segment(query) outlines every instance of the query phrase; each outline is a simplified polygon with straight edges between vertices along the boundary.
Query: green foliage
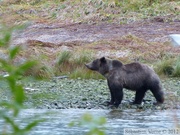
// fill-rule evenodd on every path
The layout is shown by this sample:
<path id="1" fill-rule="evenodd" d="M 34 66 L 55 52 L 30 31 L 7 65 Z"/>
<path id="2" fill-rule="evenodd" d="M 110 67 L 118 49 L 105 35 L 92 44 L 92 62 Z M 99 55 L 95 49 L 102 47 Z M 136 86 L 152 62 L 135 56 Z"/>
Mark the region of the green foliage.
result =
<path id="1" fill-rule="evenodd" d="M 84 114 L 81 118 L 80 120 L 75 122 L 75 121 L 70 123 L 69 126 L 78 126 L 88 128 L 88 132 L 85 134 L 90 135 L 105 135 L 106 133 L 105 134 L 105 129 L 104 125 L 106 124 L 106 119 L 103 117 L 95 117 L 89 114 Z"/>
<path id="2" fill-rule="evenodd" d="M 3 0 L 1 6 L 2 4 L 2 16 L 9 16 L 7 17 L 3 17 L 2 22 L 14 23 L 15 21 L 22 22 L 36 20 L 36 21 L 43 20 L 50 22 L 54 20 L 71 20 L 74 22 L 101 22 L 101 21 L 118 23 L 122 24 L 146 18 L 150 18 L 156 16 L 166 16 L 171 15 L 171 17 L 169 16 L 167 22 L 175 19 L 179 19 L 179 16 L 173 17 L 175 15 L 179 15 L 179 0 L 163 0 L 165 1 L 159 0 L 83 0 L 85 1 L 79 0 L 73 0 L 75 1 L 67 0 Z M 34 13 L 25 12 L 30 10 L 35 11 Z"/>
<path id="3" fill-rule="evenodd" d="M 83 67 L 76 68 L 70 75 L 70 78 L 75 79 L 79 78 L 84 79 L 104 79 L 104 77 L 98 73 L 88 70 L 90 69 L 85 69 L 87 68 L 83 66 Z"/>
<path id="4" fill-rule="evenodd" d="M 155 70 L 158 74 L 163 75 L 163 74 L 168 76 L 179 77 L 180 77 L 180 57 L 176 58 L 171 58 L 165 57 L 165 58 L 157 63 L 155 67 Z"/>
<path id="5" fill-rule="evenodd" d="M 25 95 L 24 90 L 22 84 L 19 84 L 18 82 L 18 78 L 22 76 L 26 71 L 28 69 L 34 65 L 35 63 L 32 61 L 27 61 L 20 65 L 15 65 L 13 62 L 20 50 L 20 47 L 16 46 L 12 47 L 9 47 L 10 40 L 11 38 L 11 34 L 13 30 L 14 29 L 6 29 L 6 31 L 2 30 L 0 30 L 1 39 L 0 40 L 0 45 L 1 49 L 2 47 L 7 49 L 7 53 L 8 57 L 7 59 L 0 58 L 1 72 L 3 71 L 4 72 L 8 75 L 5 76 L 0 78 L 1 79 L 7 82 L 8 88 L 10 91 L 13 98 L 12 98 L 10 102 L 0 102 L 0 106 L 2 107 L 0 110 L 0 118 L 3 118 L 6 124 L 10 126 L 12 129 L 12 131 L 6 131 L 2 130 L 4 135 L 6 134 L 21 135 L 25 134 L 28 132 L 40 122 L 42 120 L 36 120 L 28 124 L 23 128 L 20 127 L 19 123 L 14 120 L 18 115 L 20 111 L 20 110 L 23 106 L 23 103 L 25 99 Z M 7 113 L 11 111 L 13 112 L 11 113 Z"/>
<path id="6" fill-rule="evenodd" d="M 61 53 L 60 54 L 58 58 L 57 63 L 59 65 L 67 63 L 69 63 L 69 59 L 72 57 L 72 53 L 69 51 L 65 51 Z"/>
<path id="7" fill-rule="evenodd" d="M 84 51 L 80 50 L 79 51 L 72 53 L 74 52 L 67 51 L 61 52 L 58 57 L 56 61 L 57 61 L 55 65 L 54 72 L 55 75 L 65 75 L 65 74 L 70 76 L 70 78 L 77 79 L 77 78 L 86 79 L 94 78 L 95 79 L 103 79 L 103 76 L 100 75 L 87 69 L 85 66 L 85 63 L 87 63 L 93 60 L 94 59 L 94 55 L 91 51 L 83 50 Z"/>
<path id="8" fill-rule="evenodd" d="M 40 62 L 42 61 L 37 61 L 36 64 L 37 65 L 30 68 L 26 71 L 25 75 L 30 76 L 32 76 L 36 78 L 37 79 L 48 79 L 52 77 L 53 75 L 54 77 L 54 74 L 52 70 L 53 70 L 52 67 L 48 66 L 50 65 L 45 65 L 47 64 Z"/>
<path id="9" fill-rule="evenodd" d="M 89 51 L 83 51 L 77 54 L 73 57 L 73 63 L 79 65 L 83 65 L 88 62 L 92 60 L 93 60 L 94 56 L 93 58 L 93 53 Z"/>
<path id="10" fill-rule="evenodd" d="M 173 74 L 174 77 L 180 77 L 180 56 L 175 62 L 175 64 Z"/>
<path id="11" fill-rule="evenodd" d="M 173 60 L 171 59 L 164 59 L 162 60 L 157 64 L 156 69 L 155 69 L 158 74 L 172 75 L 173 71 L 173 65 L 172 67 L 173 63 Z"/>

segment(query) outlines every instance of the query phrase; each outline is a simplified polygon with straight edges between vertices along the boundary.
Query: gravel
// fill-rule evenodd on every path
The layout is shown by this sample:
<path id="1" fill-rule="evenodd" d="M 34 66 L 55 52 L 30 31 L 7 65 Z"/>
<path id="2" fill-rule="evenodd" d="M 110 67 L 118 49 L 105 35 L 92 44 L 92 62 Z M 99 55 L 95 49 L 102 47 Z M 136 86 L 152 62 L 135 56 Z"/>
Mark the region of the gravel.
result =
<path id="1" fill-rule="evenodd" d="M 90 79 L 86 80 L 80 79 L 56 78 L 54 78 L 51 80 L 38 81 L 32 80 L 25 83 L 25 87 L 26 99 L 24 104 L 26 108 L 47 109 L 68 109 L 72 108 L 89 109 L 113 109 L 108 107 L 106 102 L 110 100 L 110 95 L 106 80 L 96 80 Z M 130 102 L 134 100 L 135 92 L 128 90 L 124 89 L 124 97 L 122 102 L 119 108 L 122 109 L 155 109 L 159 110 L 166 109 L 180 109 L 180 82 L 179 78 L 168 78 L 162 80 L 163 88 L 165 92 L 165 104 L 158 106 L 154 106 L 153 103 L 155 99 L 150 91 L 147 92 L 142 105 L 130 105 Z M 10 98 L 10 94 L 7 90 L 3 90 L 1 87 L 0 92 L 1 99 L 6 101 Z"/>
<path id="2" fill-rule="evenodd" d="M 72 79 L 65 78 L 63 79 L 55 78 L 49 81 L 31 82 L 28 83 L 27 86 L 33 88 L 31 89 L 36 89 L 36 91 L 30 91 L 30 90 L 26 92 L 27 96 L 27 99 L 25 103 L 28 108 L 31 107 L 35 108 L 62 109 L 76 108 L 87 109 L 109 109 L 106 102 L 110 100 L 110 95 L 106 80 L 98 80 L 88 79 L 90 80 Z M 154 106 L 153 103 L 155 99 L 150 91 L 147 92 L 143 102 L 142 105 L 130 105 L 129 103 L 134 100 L 135 92 L 127 90 L 124 89 L 124 97 L 122 103 L 119 107 L 119 108 L 124 109 L 131 109 L 129 108 L 136 109 L 180 109 L 180 81 L 177 79 L 173 79 L 170 78 L 162 80 L 163 88 L 166 94 L 165 100 L 166 99 L 164 104 L 159 106 Z M 30 107 L 29 104 L 33 104 Z"/>

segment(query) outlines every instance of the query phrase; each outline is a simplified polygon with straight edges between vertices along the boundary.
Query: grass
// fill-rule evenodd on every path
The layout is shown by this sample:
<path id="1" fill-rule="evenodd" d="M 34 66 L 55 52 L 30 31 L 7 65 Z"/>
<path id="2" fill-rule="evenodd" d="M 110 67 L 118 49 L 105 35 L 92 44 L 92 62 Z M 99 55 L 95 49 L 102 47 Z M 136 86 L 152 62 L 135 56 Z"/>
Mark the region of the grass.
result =
<path id="1" fill-rule="evenodd" d="M 98 73 L 97 74 L 94 70 L 94 72 L 89 70 L 84 67 L 80 67 L 76 68 L 70 75 L 70 78 L 74 79 L 78 79 L 76 78 L 81 79 L 105 79 L 103 76 Z"/>
<path id="2" fill-rule="evenodd" d="M 35 54 L 29 54 L 29 56 L 23 56 L 27 58 L 27 59 L 34 60 L 36 64 L 28 70 L 25 73 L 26 76 L 32 76 L 38 79 L 44 78 L 48 78 L 47 79 L 52 77 L 53 75 L 54 77 L 54 72 L 52 66 L 49 62 L 50 59 L 49 58 L 46 53 L 46 55 L 44 55 L 40 54 L 36 56 L 32 56 Z M 22 52 L 25 53 L 27 52 Z M 22 54 L 21 55 L 22 57 Z"/>
<path id="3" fill-rule="evenodd" d="M 44 54 L 46 52 L 41 50 L 44 48 L 38 48 L 43 52 L 36 50 L 38 53 L 38 55 L 33 53 L 28 56 L 25 56 L 36 61 L 36 65 L 29 70 L 27 71 L 25 75 L 37 77 L 35 78 L 48 78 L 46 79 L 56 76 L 63 76 L 65 75 L 75 79 L 76 78 L 87 79 L 92 78 L 96 79 L 100 79 L 104 78 L 100 75 L 87 69 L 84 64 L 89 62 L 95 59 L 92 51 L 79 49 L 73 52 L 71 51 L 62 51 L 57 53 L 52 56 L 48 53 L 47 52 L 45 57 Z M 27 53 L 26 51 L 22 53 L 21 56 L 27 55 Z M 32 56 L 33 54 L 33 58 Z"/>
<path id="4" fill-rule="evenodd" d="M 77 0 L 72 1 L 68 0 L 4 0 L 0 2 L 1 17 L 0 22 L 12 25 L 22 24 L 33 21 L 33 22 L 48 23 L 59 22 L 64 24 L 77 22 L 90 23 L 103 23 L 101 22 L 124 24 L 144 19 L 150 19 L 157 16 L 165 16 L 165 21 L 169 21 L 179 19 L 180 11 L 180 4 L 179 0 L 164 0 L 166 1 L 155 0 L 83 0 L 85 1 Z M 54 76 L 67 75 L 73 78 L 103 78 L 96 73 L 89 71 L 83 65 L 96 57 L 99 57 L 106 54 L 112 58 L 116 58 L 120 60 L 124 63 L 128 63 L 136 60 L 141 62 L 150 63 L 154 63 L 158 60 L 160 61 L 157 65 L 158 68 L 156 70 L 159 74 L 163 74 L 175 76 L 179 76 L 180 62 L 175 63 L 170 60 L 166 60 L 165 56 L 160 56 L 168 51 L 165 44 L 158 43 L 159 48 L 157 48 L 157 43 L 150 43 L 130 34 L 129 34 L 114 40 L 104 40 L 87 44 L 82 48 L 86 51 L 75 49 L 72 51 L 63 51 L 56 47 L 52 48 L 53 52 L 49 52 L 43 45 L 35 45 L 30 47 L 20 55 L 26 58 L 37 60 L 37 65 L 29 70 L 26 74 L 42 78 L 50 78 Z M 105 45 L 109 45 L 106 50 L 102 51 L 103 52 L 95 50 L 97 46 L 104 47 Z M 92 53 L 93 47 L 95 51 Z"/>
<path id="5" fill-rule="evenodd" d="M 164 59 L 162 60 L 157 64 L 156 71 L 158 74 L 163 75 L 161 74 L 168 75 L 172 75 L 173 71 L 174 70 L 172 65 L 173 65 L 174 62 L 173 61 L 175 60 L 171 59 Z"/>
<path id="6" fill-rule="evenodd" d="M 49 59 L 49 57 L 44 57 L 43 62 L 41 61 L 41 57 L 38 59 L 36 59 L 39 63 L 28 72 L 28 75 L 31 75 L 40 78 L 50 78 L 54 76 L 58 76 L 65 75 L 71 77 L 69 78 L 78 79 L 91 79 L 89 78 L 97 79 L 101 79 L 105 78 L 98 73 L 89 70 L 83 65 L 93 60 L 94 58 L 98 56 L 94 54 L 96 53 L 89 50 L 79 50 L 79 49 L 75 51 L 65 51 L 59 52 L 59 54 Z M 148 47 L 147 51 L 149 51 L 149 54 L 145 51 L 143 45 L 141 47 L 135 48 L 135 51 L 132 47 L 132 52 L 140 50 L 139 51 L 139 53 L 135 52 L 134 54 L 128 54 L 132 57 L 123 57 L 117 58 L 124 63 L 124 64 L 129 63 L 135 60 L 145 63 L 151 66 L 153 65 L 155 67 L 155 71 L 160 75 L 162 75 L 174 77 L 180 77 L 180 59 L 179 57 L 178 59 L 176 55 L 168 55 L 167 53 L 161 57 L 159 57 L 159 52 L 156 52 L 152 53 L 154 48 L 152 44 L 152 48 Z M 54 63 L 54 64 L 48 61 L 53 61 L 51 60 L 56 59 Z M 136 43 L 140 43 L 140 39 L 137 39 Z M 134 36 L 132 40 L 135 40 Z M 156 56 L 152 56 L 156 54 L 158 55 Z M 128 49 L 131 49 L 128 47 L 127 45 Z M 129 35 L 128 38 L 130 38 Z"/>
<path id="7" fill-rule="evenodd" d="M 180 57 L 170 58 L 166 58 L 168 57 L 164 58 L 162 58 L 164 59 L 160 61 L 156 64 L 155 71 L 160 75 L 164 75 L 174 77 L 180 77 Z"/>
<path id="8" fill-rule="evenodd" d="M 142 19 L 148 19 L 157 16 L 166 16 L 171 15 L 167 18 L 167 22 L 173 19 L 177 19 L 180 17 L 172 15 L 179 15 L 180 11 L 179 7 L 180 3 L 178 0 L 167 0 L 163 1 L 155 0 L 121 0 L 123 1 L 117 0 L 83 0 L 85 1 L 77 0 L 72 1 L 68 0 L 30 0 L 32 1 L 26 0 L 22 1 L 22 0 L 9 0 L 5 1 L 1 1 L 0 4 L 1 4 L 0 9 L 2 13 L 1 15 L 3 19 L 2 22 L 12 24 L 18 24 L 24 23 L 28 21 L 45 22 L 51 22 L 55 21 L 62 22 L 84 22 L 88 23 L 101 22 L 126 23 L 128 23 Z"/>
<path id="9" fill-rule="evenodd" d="M 178 58 L 177 59 L 174 66 L 174 70 L 172 75 L 175 77 L 180 77 L 180 57 Z"/>
<path id="10" fill-rule="evenodd" d="M 51 78 L 55 76 L 67 76 L 73 78 L 90 79 L 88 78 L 100 79 L 104 78 L 100 74 L 91 71 L 86 68 L 84 64 L 102 56 L 110 57 L 110 58 L 119 60 L 125 64 L 135 61 L 146 63 L 151 66 L 154 65 L 156 72 L 160 75 L 164 74 L 167 76 L 179 76 L 179 66 L 177 62 L 175 66 L 176 57 L 180 55 L 175 51 L 174 53 L 171 49 L 170 45 L 166 43 L 158 43 L 158 49 L 157 46 L 157 42 L 149 42 L 142 39 L 131 34 L 118 38 L 118 40 L 103 40 L 91 43 L 87 43 L 83 46 L 74 46 L 72 50 L 71 49 L 64 51 L 59 47 L 55 47 L 50 49 L 48 47 L 44 47 L 43 43 L 40 45 L 36 43 L 32 43 L 27 49 L 22 51 L 20 57 L 28 59 L 33 59 L 37 61 L 37 65 L 30 69 L 25 75 L 30 75 L 39 78 Z M 103 48 L 103 50 L 100 49 Z"/>
<path id="11" fill-rule="evenodd" d="M 69 59 L 72 57 L 72 53 L 69 51 L 63 51 L 65 52 L 61 52 L 59 55 L 57 62 L 58 66 L 61 66 L 63 64 L 69 63 Z"/>
<path id="12" fill-rule="evenodd" d="M 56 72 L 56 75 L 69 75 L 70 78 L 77 78 L 86 79 L 93 78 L 95 79 L 102 78 L 102 76 L 98 75 L 93 72 L 88 70 L 85 66 L 84 64 L 89 62 L 93 60 L 94 58 L 93 52 L 85 50 L 80 50 L 80 49 L 75 52 L 74 53 L 69 51 L 65 51 L 60 53 L 56 64 L 55 64 L 56 66 L 54 71 Z"/>

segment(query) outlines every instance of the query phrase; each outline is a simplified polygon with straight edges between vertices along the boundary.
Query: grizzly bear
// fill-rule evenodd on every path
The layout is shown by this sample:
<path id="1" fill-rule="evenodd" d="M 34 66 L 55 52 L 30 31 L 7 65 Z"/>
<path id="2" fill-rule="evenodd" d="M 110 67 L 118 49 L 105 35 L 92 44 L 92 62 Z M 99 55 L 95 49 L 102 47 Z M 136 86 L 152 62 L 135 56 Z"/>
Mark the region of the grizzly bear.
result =
<path id="1" fill-rule="evenodd" d="M 124 65 L 124 64 L 117 60 L 113 60 L 103 57 L 99 59 L 97 59 L 85 65 L 88 69 L 96 71 L 103 75 L 107 80 L 109 89 L 110 89 L 111 99 L 109 103 L 109 105 L 114 105 L 112 106 L 118 107 L 121 102 L 123 98 L 123 88 L 125 88 L 131 90 L 136 91 L 135 98 L 135 99 L 132 104 L 141 104 L 147 90 L 150 90 L 153 94 L 156 99 L 157 102 L 154 104 L 160 104 L 164 102 L 164 93 L 162 90 L 161 84 L 160 80 L 158 76 L 154 71 L 153 69 L 146 65 L 138 62 L 134 62 L 129 64 Z"/>

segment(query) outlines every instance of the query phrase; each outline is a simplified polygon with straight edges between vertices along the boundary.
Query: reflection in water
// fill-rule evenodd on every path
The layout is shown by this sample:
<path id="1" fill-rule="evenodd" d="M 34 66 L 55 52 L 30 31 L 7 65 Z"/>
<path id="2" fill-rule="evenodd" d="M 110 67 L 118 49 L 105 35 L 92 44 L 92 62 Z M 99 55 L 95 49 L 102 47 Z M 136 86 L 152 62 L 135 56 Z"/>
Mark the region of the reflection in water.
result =
<path id="1" fill-rule="evenodd" d="M 177 120 L 180 121 L 180 111 L 171 110 L 171 111 L 166 110 L 164 111 L 160 111 L 148 110 L 144 111 L 134 110 L 83 110 L 79 109 L 55 110 L 42 110 L 32 109 L 22 110 L 19 120 L 23 127 L 23 125 L 25 125 L 28 120 L 28 116 L 30 118 L 33 116 L 38 115 L 42 118 L 46 118 L 47 121 L 38 125 L 30 134 L 31 135 L 38 135 L 36 134 L 45 135 L 51 134 L 54 135 L 74 135 L 78 134 L 79 135 L 83 135 L 86 133 L 87 129 L 80 127 L 69 127 L 68 125 L 71 121 L 76 120 L 77 120 L 85 113 L 89 113 L 95 116 L 103 116 L 107 118 L 107 125 L 106 123 L 107 134 L 115 135 L 119 135 L 123 134 L 123 129 L 126 128 L 175 128 L 176 120 Z M 2 130 L 1 127 L 3 127 L 3 121 L 0 120 L 0 131 Z M 177 113 L 177 117 L 175 121 L 175 117 Z"/>

